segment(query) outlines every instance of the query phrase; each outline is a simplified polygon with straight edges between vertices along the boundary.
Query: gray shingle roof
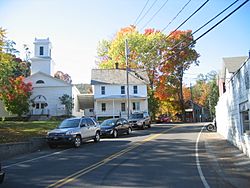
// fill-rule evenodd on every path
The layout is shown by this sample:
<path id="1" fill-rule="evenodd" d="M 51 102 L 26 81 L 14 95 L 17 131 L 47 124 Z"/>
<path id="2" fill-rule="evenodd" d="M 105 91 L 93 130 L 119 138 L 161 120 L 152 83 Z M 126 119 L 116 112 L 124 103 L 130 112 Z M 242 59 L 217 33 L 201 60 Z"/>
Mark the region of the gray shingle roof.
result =
<path id="1" fill-rule="evenodd" d="M 224 66 L 223 64 L 224 68 L 228 69 L 229 72 L 232 73 L 236 72 L 240 67 L 246 60 L 249 57 L 245 56 L 241 56 L 237 57 L 231 57 L 223 58 Z"/>
<path id="2" fill-rule="evenodd" d="M 91 76 L 91 85 L 110 84 L 116 84 L 118 85 L 122 84 L 126 84 L 126 70 L 122 69 L 92 69 Z M 146 72 L 146 71 L 139 69 L 134 69 L 130 71 L 129 72 L 129 84 L 148 84 L 149 82 L 148 76 Z"/>

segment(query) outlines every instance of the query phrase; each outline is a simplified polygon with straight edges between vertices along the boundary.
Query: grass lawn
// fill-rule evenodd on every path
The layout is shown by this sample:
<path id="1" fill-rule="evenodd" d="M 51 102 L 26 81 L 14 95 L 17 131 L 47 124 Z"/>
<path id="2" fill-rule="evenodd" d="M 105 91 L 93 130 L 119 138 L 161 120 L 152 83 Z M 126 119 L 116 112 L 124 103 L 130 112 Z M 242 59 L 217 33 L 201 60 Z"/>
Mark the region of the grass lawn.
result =
<path id="1" fill-rule="evenodd" d="M 32 137 L 41 137 L 46 136 L 48 130 L 54 129 L 60 122 L 61 121 L 32 121 L 28 122 L 16 121 L 0 121 L 0 144 L 4 143 L 17 142 L 24 141 Z"/>

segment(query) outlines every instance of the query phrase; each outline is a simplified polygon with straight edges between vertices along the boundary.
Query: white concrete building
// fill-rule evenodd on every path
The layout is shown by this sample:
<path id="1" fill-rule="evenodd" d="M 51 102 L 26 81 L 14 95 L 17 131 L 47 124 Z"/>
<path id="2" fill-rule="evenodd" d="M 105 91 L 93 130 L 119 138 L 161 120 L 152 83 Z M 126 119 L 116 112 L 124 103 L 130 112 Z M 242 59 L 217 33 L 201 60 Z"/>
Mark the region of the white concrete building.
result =
<path id="1" fill-rule="evenodd" d="M 128 111 L 127 83 L 126 70 L 120 69 L 93 69 L 91 76 L 91 85 L 93 85 L 94 99 L 94 113 L 97 119 L 103 117 L 127 117 Z M 147 91 L 148 77 L 145 71 L 139 70 L 135 70 L 133 71 L 129 71 L 128 81 L 129 85 L 129 113 L 134 113 L 132 112 L 139 111 L 148 112 L 148 102 Z"/>
<path id="2" fill-rule="evenodd" d="M 246 154 L 250 157 L 250 115 L 249 111 L 250 107 L 250 84 L 249 80 L 250 66 L 250 62 L 248 57 L 234 57 L 232 58 L 223 58 L 224 63 L 222 71 L 219 80 L 219 85 L 220 95 L 219 100 L 216 107 L 216 111 L 217 131 Z"/>

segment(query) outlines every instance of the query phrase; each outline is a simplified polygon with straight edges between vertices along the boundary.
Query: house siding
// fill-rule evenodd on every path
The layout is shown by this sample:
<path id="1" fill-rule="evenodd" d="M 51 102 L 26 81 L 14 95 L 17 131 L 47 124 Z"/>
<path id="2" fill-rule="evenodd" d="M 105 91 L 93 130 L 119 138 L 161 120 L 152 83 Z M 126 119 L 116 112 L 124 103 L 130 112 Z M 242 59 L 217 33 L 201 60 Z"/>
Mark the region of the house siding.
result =
<path id="1" fill-rule="evenodd" d="M 226 92 L 221 95 L 218 102 L 216 107 L 216 111 L 217 131 L 222 135 L 228 140 L 240 149 L 247 155 L 250 157 L 250 137 L 249 133 L 243 133 L 243 122 L 241 108 L 246 108 L 249 113 L 250 101 L 250 93 L 249 86 L 246 79 L 249 79 L 250 65 L 249 59 L 239 70 L 236 74 L 231 77 L 231 75 L 228 71 L 225 78 L 231 78 L 226 81 Z M 246 76 L 246 71 L 248 73 Z M 248 124 L 249 127 L 249 121 Z"/>
<path id="2" fill-rule="evenodd" d="M 125 86 L 125 94 L 121 94 L 121 87 L 122 85 L 95 85 L 94 88 L 94 98 L 100 98 L 105 96 L 118 95 L 122 95 L 126 96 L 127 92 L 127 86 L 125 85 L 122 86 Z M 144 97 L 148 96 L 147 95 L 147 86 L 145 85 L 137 85 L 137 94 L 134 94 L 133 87 L 134 85 L 129 85 L 129 93 L 130 95 L 134 95 Z M 101 92 L 101 87 L 104 86 L 105 88 L 105 95 L 102 95 Z"/>

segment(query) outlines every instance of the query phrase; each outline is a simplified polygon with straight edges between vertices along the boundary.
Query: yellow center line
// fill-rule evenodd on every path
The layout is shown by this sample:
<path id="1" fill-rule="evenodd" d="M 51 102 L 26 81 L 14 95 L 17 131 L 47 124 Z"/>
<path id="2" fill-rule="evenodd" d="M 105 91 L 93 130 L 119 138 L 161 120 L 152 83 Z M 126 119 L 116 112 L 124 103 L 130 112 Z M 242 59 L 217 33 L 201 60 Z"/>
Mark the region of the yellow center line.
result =
<path id="1" fill-rule="evenodd" d="M 175 126 L 162 132 L 162 133 L 155 134 L 145 139 L 140 142 L 136 143 L 131 146 L 111 155 L 108 157 L 94 164 L 68 176 L 48 186 L 48 188 L 53 187 L 57 188 L 69 183 L 82 176 L 107 163 L 123 155 L 136 148 L 145 143 L 153 140 L 165 133 L 166 133 L 175 128 L 179 126 Z"/>

